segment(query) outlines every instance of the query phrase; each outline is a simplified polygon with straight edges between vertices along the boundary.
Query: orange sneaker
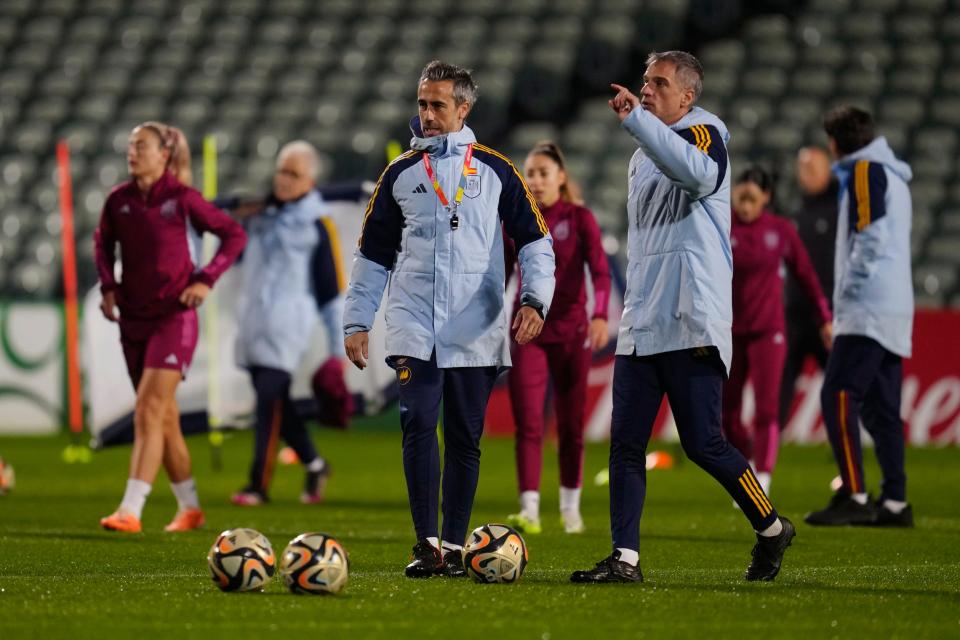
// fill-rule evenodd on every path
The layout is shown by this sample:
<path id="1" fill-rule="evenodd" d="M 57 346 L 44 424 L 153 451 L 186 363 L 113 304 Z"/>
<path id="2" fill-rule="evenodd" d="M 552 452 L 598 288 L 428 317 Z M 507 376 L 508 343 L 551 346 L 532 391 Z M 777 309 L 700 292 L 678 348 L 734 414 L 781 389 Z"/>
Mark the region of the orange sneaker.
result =
<path id="1" fill-rule="evenodd" d="M 100 523 L 103 529 L 111 531 L 116 531 L 128 533 L 140 533 L 142 530 L 140 520 L 131 514 L 118 511 L 101 519 Z"/>
<path id="2" fill-rule="evenodd" d="M 165 526 L 164 531 L 169 532 L 184 532 L 202 527 L 205 523 L 205 519 L 203 511 L 198 508 L 192 508 L 179 511 L 171 522 Z"/>

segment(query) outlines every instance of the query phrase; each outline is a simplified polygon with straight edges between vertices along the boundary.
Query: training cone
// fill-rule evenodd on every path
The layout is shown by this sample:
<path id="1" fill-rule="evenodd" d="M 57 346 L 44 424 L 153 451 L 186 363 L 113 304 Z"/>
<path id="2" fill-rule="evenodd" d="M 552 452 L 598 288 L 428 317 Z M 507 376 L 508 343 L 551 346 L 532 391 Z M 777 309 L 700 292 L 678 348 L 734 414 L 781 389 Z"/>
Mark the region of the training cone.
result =
<path id="1" fill-rule="evenodd" d="M 646 455 L 646 470 L 661 469 L 670 469 L 674 467 L 675 462 L 674 458 L 671 454 L 664 451 L 653 451 Z"/>

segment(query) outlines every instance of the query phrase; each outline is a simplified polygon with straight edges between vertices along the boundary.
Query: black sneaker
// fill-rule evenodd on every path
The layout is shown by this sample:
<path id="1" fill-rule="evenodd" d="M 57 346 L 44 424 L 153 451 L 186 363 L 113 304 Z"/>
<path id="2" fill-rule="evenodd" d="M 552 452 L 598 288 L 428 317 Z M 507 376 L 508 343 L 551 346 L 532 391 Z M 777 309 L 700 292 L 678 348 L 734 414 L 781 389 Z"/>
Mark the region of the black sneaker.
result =
<path id="1" fill-rule="evenodd" d="M 771 581 L 778 575 L 781 565 L 783 556 L 796 534 L 795 528 L 791 521 L 785 517 L 780 516 L 780 520 L 784 528 L 778 536 L 767 537 L 757 534 L 757 541 L 752 551 L 752 560 L 745 573 L 745 579 L 749 581 Z"/>
<path id="2" fill-rule="evenodd" d="M 861 504 L 847 494 L 835 493 L 824 510 L 808 513 L 803 520 L 808 524 L 816 526 L 836 526 L 855 525 L 864 526 L 873 524 L 876 518 L 876 507 L 869 497 L 866 504 Z"/>
<path id="3" fill-rule="evenodd" d="M 454 578 L 466 577 L 466 571 L 463 563 L 462 550 L 449 550 L 442 554 L 442 563 L 437 572 L 438 575 Z"/>
<path id="4" fill-rule="evenodd" d="M 405 567 L 405 576 L 413 578 L 428 578 L 440 572 L 443 567 L 443 559 L 438 549 L 426 540 L 421 540 L 413 547 L 412 554 L 412 561 Z"/>
<path id="5" fill-rule="evenodd" d="M 911 506 L 907 505 L 898 513 L 881 505 L 877 508 L 875 520 L 870 524 L 880 527 L 893 527 L 910 528 L 914 527 L 914 520 Z"/>
<path id="6" fill-rule="evenodd" d="M 639 563 L 636 567 L 620 560 L 620 551 L 615 551 L 611 555 L 597 563 L 594 569 L 577 571 L 573 572 L 570 577 L 570 581 L 576 583 L 619 583 L 642 582 L 643 578 Z"/>

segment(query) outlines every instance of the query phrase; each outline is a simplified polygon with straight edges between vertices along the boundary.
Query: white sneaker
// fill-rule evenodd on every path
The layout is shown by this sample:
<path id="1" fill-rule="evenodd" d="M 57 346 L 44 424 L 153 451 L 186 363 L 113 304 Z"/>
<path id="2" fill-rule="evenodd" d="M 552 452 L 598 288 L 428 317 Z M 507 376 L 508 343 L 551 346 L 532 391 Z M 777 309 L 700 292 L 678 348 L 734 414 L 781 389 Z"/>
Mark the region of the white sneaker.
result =
<path id="1" fill-rule="evenodd" d="M 564 527 L 565 532 L 568 534 L 579 534 L 585 532 L 585 525 L 579 510 L 561 510 L 561 517 Z"/>

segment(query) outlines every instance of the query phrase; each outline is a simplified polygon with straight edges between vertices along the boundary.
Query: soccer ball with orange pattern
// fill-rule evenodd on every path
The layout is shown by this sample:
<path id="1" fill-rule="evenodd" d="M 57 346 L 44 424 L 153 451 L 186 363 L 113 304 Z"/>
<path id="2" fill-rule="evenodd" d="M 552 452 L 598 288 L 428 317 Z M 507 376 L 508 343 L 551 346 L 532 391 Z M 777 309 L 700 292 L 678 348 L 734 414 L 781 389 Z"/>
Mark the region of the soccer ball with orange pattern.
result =
<path id="1" fill-rule="evenodd" d="M 220 534 L 208 553 L 207 560 L 213 581 L 223 592 L 261 590 L 272 578 L 276 570 L 276 562 L 272 546 L 267 538 L 255 530 L 247 528 L 238 528 L 224 531 Z"/>
<path id="2" fill-rule="evenodd" d="M 321 533 L 303 533 L 292 540 L 281 555 L 279 571 L 289 589 L 296 594 L 330 595 L 340 592 L 347 583 L 349 570 L 349 559 L 347 553 L 339 542 L 331 536 Z"/>
<path id="3" fill-rule="evenodd" d="M 475 581 L 483 583 L 513 583 L 519 580 L 528 562 L 528 552 L 524 541 L 517 531 L 505 524 L 488 524 L 477 528 L 471 533 L 463 550 L 463 560 L 466 571 Z"/>

